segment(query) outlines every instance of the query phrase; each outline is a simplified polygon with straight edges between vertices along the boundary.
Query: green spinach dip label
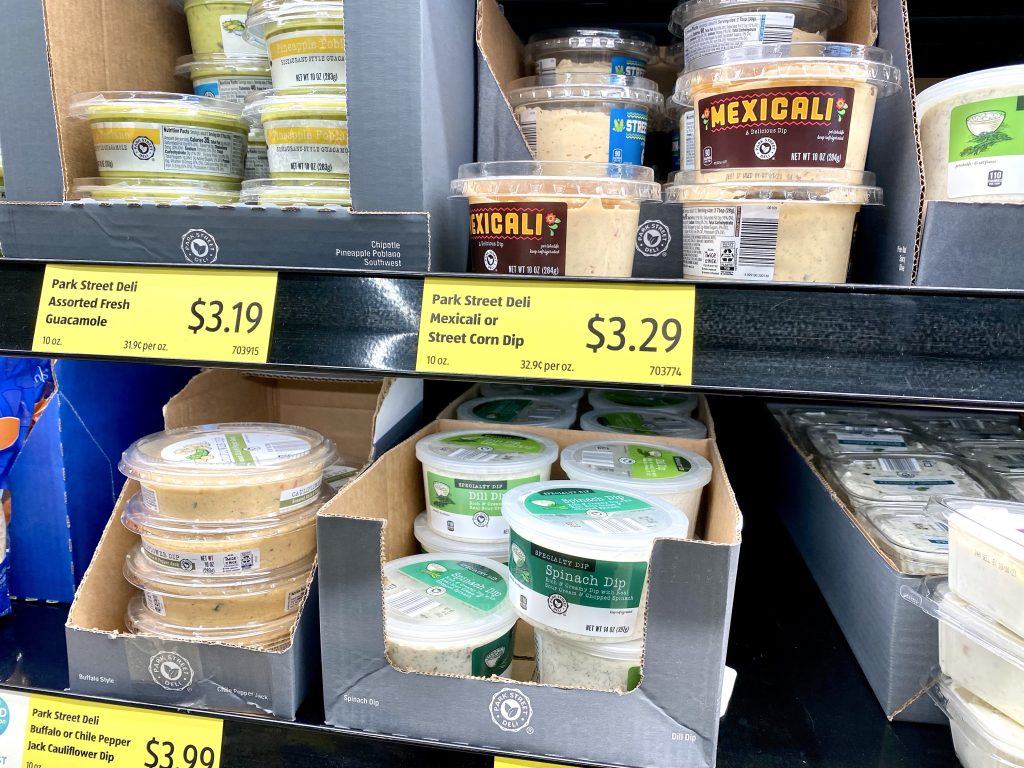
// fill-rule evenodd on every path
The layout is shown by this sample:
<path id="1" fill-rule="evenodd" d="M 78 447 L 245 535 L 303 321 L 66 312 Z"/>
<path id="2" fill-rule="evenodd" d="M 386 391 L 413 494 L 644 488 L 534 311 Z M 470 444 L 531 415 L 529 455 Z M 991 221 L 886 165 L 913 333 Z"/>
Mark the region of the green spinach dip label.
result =
<path id="1" fill-rule="evenodd" d="M 500 637 L 473 650 L 471 658 L 471 676 L 484 677 L 502 674 L 510 665 L 513 659 L 514 635 L 514 627 Z"/>

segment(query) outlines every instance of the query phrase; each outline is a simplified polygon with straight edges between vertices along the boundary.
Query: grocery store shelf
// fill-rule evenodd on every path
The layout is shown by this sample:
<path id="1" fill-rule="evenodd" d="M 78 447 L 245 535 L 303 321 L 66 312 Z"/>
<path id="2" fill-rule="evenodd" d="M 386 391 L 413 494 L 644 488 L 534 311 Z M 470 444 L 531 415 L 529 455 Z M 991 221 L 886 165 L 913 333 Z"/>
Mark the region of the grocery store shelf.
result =
<path id="1" fill-rule="evenodd" d="M 835 286 L 699 283 L 697 289 L 693 387 L 708 391 L 859 399 L 1024 408 L 1024 292 Z M 283 272 L 280 277 L 275 320 L 267 370 L 303 374 L 414 374 L 424 276 L 375 277 L 305 272 Z M 30 354 L 44 265 L 0 261 L 0 354 Z M 479 379 L 470 371 L 447 378 Z M 68 349 L 64 356 L 76 356 L 76 350 Z"/>

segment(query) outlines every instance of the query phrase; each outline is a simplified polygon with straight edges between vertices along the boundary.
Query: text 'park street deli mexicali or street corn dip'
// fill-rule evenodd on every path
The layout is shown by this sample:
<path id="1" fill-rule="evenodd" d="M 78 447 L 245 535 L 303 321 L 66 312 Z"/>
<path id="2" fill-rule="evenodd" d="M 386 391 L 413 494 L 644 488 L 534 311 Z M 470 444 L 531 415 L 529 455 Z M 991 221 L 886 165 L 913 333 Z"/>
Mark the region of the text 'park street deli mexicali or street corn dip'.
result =
<path id="1" fill-rule="evenodd" d="M 468 198 L 471 272 L 505 275 L 631 277 L 641 202 L 661 199 L 661 187 L 654 179 L 653 169 L 623 164 L 512 161 L 471 164 L 460 167 L 459 178 L 452 183 L 452 194 Z"/>

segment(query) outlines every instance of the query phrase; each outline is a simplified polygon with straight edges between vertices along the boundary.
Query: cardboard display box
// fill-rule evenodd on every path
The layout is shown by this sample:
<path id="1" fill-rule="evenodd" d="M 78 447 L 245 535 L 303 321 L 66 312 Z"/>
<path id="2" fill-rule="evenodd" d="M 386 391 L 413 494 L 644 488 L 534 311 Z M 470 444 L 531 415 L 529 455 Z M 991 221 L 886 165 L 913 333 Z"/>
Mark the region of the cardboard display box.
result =
<path id="1" fill-rule="evenodd" d="M 134 590 L 121 575 L 124 557 L 138 540 L 119 521 L 124 505 L 139 487 L 133 480 L 125 485 L 70 611 L 66 627 L 70 688 L 75 693 L 186 707 L 204 708 L 293 718 L 318 670 L 318 600 L 308 598 L 296 619 L 291 646 L 273 653 L 213 644 L 170 640 L 125 634 L 124 613 Z M 336 383 L 248 377 L 235 372 L 219 370 L 202 373 L 166 405 L 167 427 L 236 420 L 258 420 L 294 424 L 322 431 L 336 442 L 341 454 L 357 460 L 372 459 L 409 433 L 420 418 L 423 385 L 421 381 Z"/>
<path id="2" fill-rule="evenodd" d="M 432 253 L 440 259 L 449 243 L 463 240 L 463 227 L 451 231 L 446 210 L 449 184 L 459 164 L 472 161 L 474 135 L 473 0 L 347 0 L 345 11 L 353 211 L 335 209 L 223 206 L 162 205 L 67 203 L 74 178 L 97 175 L 88 124 L 68 118 L 69 99 L 78 92 L 121 90 L 188 91 L 189 83 L 174 77 L 175 58 L 190 51 L 184 15 L 164 0 L 0 0 L 0 105 L 7 205 L 0 206 L 0 240 L 7 258 L 84 260 L 121 263 L 206 264 L 399 272 L 428 270 Z M 214 246 L 214 259 L 183 246 L 183 235 L 201 228 Z"/>
<path id="3" fill-rule="evenodd" d="M 784 459 L 785 478 L 779 485 L 784 494 L 772 499 L 889 720 L 944 724 L 947 720 L 925 693 L 924 682 L 938 663 L 938 635 L 936 621 L 900 596 L 901 586 L 908 585 L 915 589 L 922 577 L 902 575 L 888 556 L 881 551 L 862 528 L 862 524 L 831 489 L 805 453 L 780 430 L 775 430 L 773 447 Z"/>
<path id="4" fill-rule="evenodd" d="M 418 552 L 412 530 L 414 517 L 424 509 L 422 469 L 415 456 L 416 441 L 432 433 L 465 428 L 466 422 L 443 420 L 430 425 L 382 457 L 319 513 L 321 631 L 326 719 L 330 725 L 377 734 L 425 739 L 544 759 L 583 761 L 610 765 L 706 767 L 714 765 L 723 674 L 740 543 L 741 517 L 716 446 L 712 441 L 664 441 L 698 451 L 713 463 L 714 477 L 704 496 L 702 531 L 705 541 L 659 540 L 652 555 L 643 680 L 638 688 L 627 694 L 559 688 L 527 682 L 533 674 L 528 629 L 516 643 L 517 662 L 508 678 L 482 679 L 399 672 L 386 659 L 382 607 L 382 562 Z M 567 430 L 526 429 L 565 445 L 594 438 L 594 434 Z M 513 718 L 497 717 L 503 701 L 515 701 Z M 595 723 L 630 723 L 628 730 L 594 727 Z M 562 477 L 556 466 L 552 477 Z"/>

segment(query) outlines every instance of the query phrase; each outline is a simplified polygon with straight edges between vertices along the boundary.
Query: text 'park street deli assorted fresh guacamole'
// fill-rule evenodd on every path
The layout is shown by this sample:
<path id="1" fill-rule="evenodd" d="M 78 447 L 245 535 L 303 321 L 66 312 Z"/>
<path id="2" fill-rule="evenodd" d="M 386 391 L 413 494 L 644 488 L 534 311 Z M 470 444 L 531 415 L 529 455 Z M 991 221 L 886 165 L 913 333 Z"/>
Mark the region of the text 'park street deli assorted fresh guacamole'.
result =
<path id="1" fill-rule="evenodd" d="M 537 75 L 572 73 L 609 74 L 636 77 L 645 77 L 650 61 L 656 57 L 658 49 L 652 36 L 642 33 L 610 28 L 565 28 L 536 33 L 530 37 L 525 50 L 527 67 Z"/>

